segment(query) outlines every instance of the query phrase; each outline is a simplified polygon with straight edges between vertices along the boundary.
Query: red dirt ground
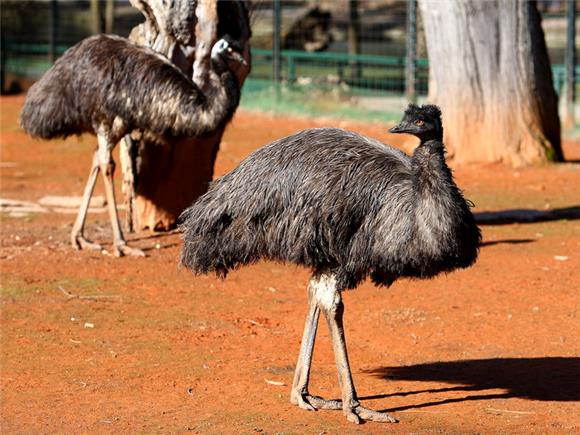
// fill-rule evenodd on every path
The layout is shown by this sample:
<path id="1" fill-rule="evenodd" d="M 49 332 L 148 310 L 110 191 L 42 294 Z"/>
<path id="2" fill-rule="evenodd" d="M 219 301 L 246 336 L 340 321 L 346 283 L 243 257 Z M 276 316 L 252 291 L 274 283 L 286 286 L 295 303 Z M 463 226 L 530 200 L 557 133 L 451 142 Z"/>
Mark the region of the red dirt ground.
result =
<path id="1" fill-rule="evenodd" d="M 476 266 L 428 281 L 401 281 L 384 291 L 368 283 L 345 295 L 347 336 L 354 379 L 363 402 L 378 410 L 391 410 L 401 423 L 352 425 L 338 411 L 307 412 L 289 404 L 290 388 L 305 316 L 307 271 L 292 266 L 264 262 L 231 274 L 224 282 L 212 276 L 195 277 L 177 267 L 180 235 L 142 233 L 130 237 L 132 244 L 147 250 L 149 258 L 115 258 L 95 252 L 74 252 L 67 243 L 74 215 L 47 213 L 18 218 L 2 216 L 0 263 L 2 268 L 1 319 L 1 433 L 310 433 L 461 433 L 570 434 L 580 432 L 580 336 L 578 291 L 580 287 L 580 219 L 482 226 L 485 243 Z M 81 195 L 95 141 L 91 136 L 50 143 L 31 140 L 19 130 L 16 119 L 23 97 L 1 98 L 2 198 L 36 200 L 45 195 Z M 454 167 L 458 184 L 477 205 L 475 212 L 521 208 L 556 209 L 580 205 L 580 143 L 566 142 L 564 151 L 577 162 L 516 170 L 499 165 L 475 165 Z M 386 134 L 386 126 L 274 117 L 240 111 L 227 131 L 217 160 L 217 176 L 229 170 L 256 147 L 301 128 L 336 124 L 400 145 L 401 138 Z M 330 342 L 323 322 L 315 351 L 311 392 L 332 398 L 340 396 Z M 111 242 L 107 214 L 91 214 L 88 223 L 89 236 L 105 245 Z M 110 298 L 69 298 L 61 289 L 78 296 L 114 296 Z"/>

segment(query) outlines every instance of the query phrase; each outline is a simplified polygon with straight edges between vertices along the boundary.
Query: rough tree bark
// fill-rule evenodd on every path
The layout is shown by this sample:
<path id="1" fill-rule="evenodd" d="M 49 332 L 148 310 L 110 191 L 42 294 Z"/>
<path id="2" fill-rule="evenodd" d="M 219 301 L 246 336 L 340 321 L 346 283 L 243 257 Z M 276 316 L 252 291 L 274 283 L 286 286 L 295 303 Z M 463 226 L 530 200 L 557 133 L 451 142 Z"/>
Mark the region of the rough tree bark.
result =
<path id="1" fill-rule="evenodd" d="M 534 1 L 498 0 L 491 1 L 469 0 L 440 1 L 434 0 L 420 0 L 419 4 L 424 22 L 430 67 L 430 100 L 442 107 L 444 119 L 446 144 L 455 161 L 466 162 L 485 162 L 502 161 L 516 166 L 563 159 L 560 141 L 560 123 L 557 110 L 557 98 L 553 85 L 550 65 L 540 18 Z"/>
<path id="2" fill-rule="evenodd" d="M 168 147 L 145 143 L 136 138 L 138 152 L 133 161 L 135 178 L 124 176 L 125 188 L 130 184 L 134 185 L 133 218 L 132 224 L 135 229 L 167 230 L 173 227 L 182 211 L 207 190 L 208 184 L 212 179 L 215 160 L 224 129 L 220 129 L 202 138 L 184 138 L 176 141 Z M 214 0 L 179 0 L 169 3 L 158 0 L 131 0 L 132 4 L 140 9 L 146 17 L 146 22 L 134 28 L 130 38 L 137 42 L 150 46 L 165 55 L 190 77 L 195 77 L 197 86 L 205 88 L 204 78 L 208 76 L 209 60 L 212 45 L 226 33 L 242 43 L 246 60 L 250 64 L 249 38 L 250 31 L 247 7 L 239 1 L 218 2 Z M 235 72 L 241 85 L 249 72 L 249 67 Z M 122 156 L 123 171 L 128 174 L 131 163 Z M 121 152 L 126 152 L 128 147 L 121 147 Z"/>
<path id="3" fill-rule="evenodd" d="M 196 42 L 195 53 L 195 58 L 193 66 L 193 80 L 201 89 L 205 89 L 210 65 L 210 56 L 212 46 L 216 39 L 217 31 L 217 6 L 215 1 L 199 0 L 195 12 L 198 18 L 198 22 L 195 29 Z"/>

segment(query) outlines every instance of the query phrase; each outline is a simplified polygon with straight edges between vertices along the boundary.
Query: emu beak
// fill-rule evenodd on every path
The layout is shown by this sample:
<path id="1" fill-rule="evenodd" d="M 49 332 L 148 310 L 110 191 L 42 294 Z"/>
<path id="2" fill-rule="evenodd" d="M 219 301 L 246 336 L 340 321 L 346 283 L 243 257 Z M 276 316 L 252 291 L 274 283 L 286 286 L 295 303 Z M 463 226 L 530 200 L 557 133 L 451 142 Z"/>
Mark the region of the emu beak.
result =
<path id="1" fill-rule="evenodd" d="M 240 53 L 233 51 L 230 55 L 232 59 L 240 63 L 245 66 L 249 65 L 248 64 L 247 62 Z"/>
<path id="2" fill-rule="evenodd" d="M 402 122 L 401 123 L 395 126 L 390 129 L 389 130 L 390 133 L 403 133 L 407 131 L 407 127 L 406 123 Z"/>

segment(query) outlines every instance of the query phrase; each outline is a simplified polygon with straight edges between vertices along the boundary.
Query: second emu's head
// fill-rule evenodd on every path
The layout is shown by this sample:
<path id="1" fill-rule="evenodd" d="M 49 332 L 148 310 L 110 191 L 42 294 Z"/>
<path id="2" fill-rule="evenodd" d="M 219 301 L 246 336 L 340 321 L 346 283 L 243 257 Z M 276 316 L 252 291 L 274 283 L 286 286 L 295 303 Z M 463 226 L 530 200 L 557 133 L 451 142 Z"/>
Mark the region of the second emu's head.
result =
<path id="1" fill-rule="evenodd" d="M 436 105 L 427 105 L 419 106 L 414 104 L 410 104 L 404 113 L 403 118 L 399 124 L 389 130 L 392 133 L 407 133 L 417 136 L 423 142 L 434 140 L 442 141 L 443 137 L 443 130 L 441 118 L 441 110 Z"/>
<path id="2" fill-rule="evenodd" d="M 213 65 L 219 70 L 235 70 L 240 64 L 246 66 L 247 63 L 242 54 L 243 48 L 240 43 L 232 38 L 228 35 L 225 35 L 212 46 L 211 57 Z"/>

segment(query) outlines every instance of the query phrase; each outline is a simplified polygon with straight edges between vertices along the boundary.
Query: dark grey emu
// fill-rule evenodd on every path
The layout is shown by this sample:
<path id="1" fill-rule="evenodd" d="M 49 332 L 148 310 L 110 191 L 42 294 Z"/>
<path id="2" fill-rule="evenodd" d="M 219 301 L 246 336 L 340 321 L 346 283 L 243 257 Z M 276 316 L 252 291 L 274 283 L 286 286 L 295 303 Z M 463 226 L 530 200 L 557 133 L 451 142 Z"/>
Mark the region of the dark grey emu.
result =
<path id="1" fill-rule="evenodd" d="M 71 233 L 72 246 L 78 249 L 102 249 L 98 245 L 87 240 L 83 233 L 87 210 L 99 171 L 103 172 L 109 213 L 113 231 L 115 255 L 144 255 L 141 250 L 127 246 L 119 224 L 113 184 L 115 164 L 112 158 L 112 151 L 121 138 L 133 131 L 138 131 L 148 140 L 162 144 L 183 136 L 201 136 L 225 125 L 232 117 L 240 99 L 240 87 L 232 70 L 245 61 L 240 54 L 241 47 L 227 36 L 220 40 L 212 48 L 212 68 L 207 92 L 203 93 L 194 83 L 169 61 L 152 50 L 135 44 L 123 38 L 107 35 L 98 35 L 87 38 L 65 52 L 37 83 L 30 88 L 20 115 L 20 122 L 23 129 L 34 137 L 50 139 L 88 132 L 97 135 L 98 142 L 79 212 Z"/>
<path id="2" fill-rule="evenodd" d="M 341 129 L 326 128 L 306 130 L 276 141 L 254 152 L 235 169 L 213 183 L 208 192 L 182 214 L 183 244 L 181 263 L 196 273 L 214 272 L 223 277 L 238 266 L 255 262 L 262 258 L 294 263 L 312 269 L 313 275 L 309 283 L 309 308 L 291 394 L 291 402 L 305 409 L 342 409 L 348 420 L 357 423 L 363 420 L 394 422 L 394 417 L 360 406 L 352 380 L 343 330 L 343 307 L 341 291 L 355 287 L 368 276 L 377 285 L 390 286 L 398 277 L 429 278 L 441 273 L 468 267 L 475 262 L 481 237 L 467 202 L 453 180 L 452 174 L 445 161 L 440 109 L 431 105 L 419 106 L 409 105 L 401 123 L 390 132 L 415 134 L 422 141 L 411 157 L 378 141 Z M 343 400 L 328 400 L 308 394 L 310 368 L 320 310 L 325 315 L 331 334 Z"/>

